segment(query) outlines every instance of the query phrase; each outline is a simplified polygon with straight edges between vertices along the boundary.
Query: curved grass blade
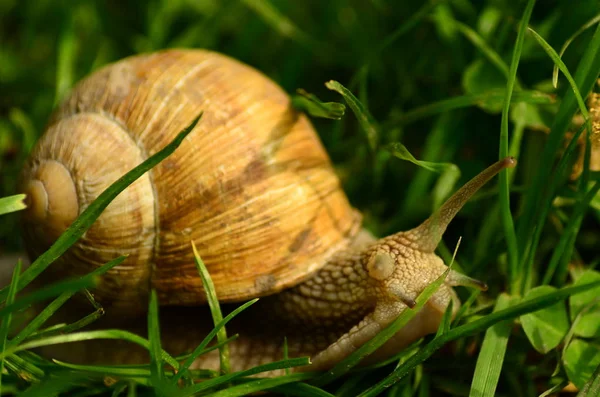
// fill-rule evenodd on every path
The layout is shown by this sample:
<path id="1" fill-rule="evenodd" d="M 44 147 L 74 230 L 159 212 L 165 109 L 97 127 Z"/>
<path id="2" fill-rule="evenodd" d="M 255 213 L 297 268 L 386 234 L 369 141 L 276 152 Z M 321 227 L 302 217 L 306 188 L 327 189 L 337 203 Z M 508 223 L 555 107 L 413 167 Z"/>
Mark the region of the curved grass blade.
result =
<path id="1" fill-rule="evenodd" d="M 593 18 L 585 24 L 579 29 L 570 37 L 566 40 L 561 49 L 559 53 L 559 57 L 562 58 L 566 50 L 573 41 L 581 34 L 586 30 L 591 27 L 596 23 L 600 22 L 600 15 Z M 552 82 L 553 86 L 556 88 L 558 84 L 558 75 L 559 69 L 556 64 L 553 69 Z"/>
<path id="2" fill-rule="evenodd" d="M 116 376 L 125 378 L 128 377 L 137 377 L 150 378 L 151 374 L 151 371 L 148 365 L 143 366 L 117 366 L 109 365 L 105 366 L 83 365 L 71 364 L 54 359 L 53 362 L 60 366 L 84 372 L 92 372 L 100 374 L 104 376 Z"/>
<path id="3" fill-rule="evenodd" d="M 165 147 L 125 174 L 98 196 L 79 216 L 48 250 L 38 257 L 22 275 L 19 281 L 18 290 L 20 290 L 26 286 L 42 272 L 55 260 L 59 257 L 92 226 L 95 221 L 115 197 L 132 183 L 175 151 L 200 120 L 202 112 L 192 122 L 190 125 L 183 130 Z M 7 288 L 3 288 L 0 292 L 0 300 L 6 298 L 8 292 Z"/>
<path id="4" fill-rule="evenodd" d="M 432 103 L 410 110 L 391 120 L 392 123 L 401 123 L 404 125 L 426 118 L 433 115 L 457 109 L 475 106 L 485 106 L 494 103 L 503 102 L 507 91 L 494 89 L 480 94 L 470 94 L 446 99 Z M 539 104 L 552 104 L 556 102 L 555 97 L 552 95 L 538 91 L 519 91 L 515 92 L 511 99 L 512 104 L 520 103 Z"/>
<path id="5" fill-rule="evenodd" d="M 26 205 L 24 201 L 26 196 L 25 194 L 19 194 L 0 198 L 0 215 L 2 215 L 22 210 L 26 208 Z"/>
<path id="6" fill-rule="evenodd" d="M 506 170 L 499 173 L 499 202 L 501 218 L 507 245 L 507 257 L 509 265 L 509 281 L 514 290 L 518 290 L 520 285 L 517 279 L 523 280 L 518 276 L 519 252 L 518 242 L 515 231 L 514 222 L 510 208 L 510 185 L 509 174 Z M 535 0 L 529 0 L 523 13 L 523 16 L 521 20 L 510 66 L 503 109 L 501 119 L 500 143 L 499 158 L 507 157 L 509 153 L 508 125 L 511 100 L 517 77 L 517 71 L 521 55 L 526 29 L 529 23 L 535 2 Z"/>
<path id="7" fill-rule="evenodd" d="M 373 151 L 377 148 L 378 142 L 378 134 L 375 120 L 364 105 L 345 87 L 337 81 L 332 80 L 325 83 L 327 88 L 340 94 L 348 105 L 355 115 L 362 129 L 365 133 L 369 147 Z"/>
<path id="8" fill-rule="evenodd" d="M 52 336 L 47 338 L 30 341 L 17 346 L 12 346 L 0 352 L 0 358 L 8 356 L 17 352 L 44 346 L 57 344 L 91 340 L 95 339 L 124 340 L 134 343 L 149 350 L 150 348 L 150 342 L 140 336 L 127 331 L 115 329 L 101 330 L 80 332 L 63 335 Z M 161 358 L 175 369 L 179 369 L 179 363 L 164 350 L 161 353 Z"/>
<path id="9" fill-rule="evenodd" d="M 209 389 L 233 380 L 240 377 L 253 375 L 264 372 L 299 366 L 303 366 L 309 364 L 309 359 L 305 357 L 279 361 L 267 364 L 257 366 L 251 369 L 221 376 L 217 378 L 208 380 L 196 385 L 187 388 L 178 393 L 176 397 L 187 397 Z M 245 396 L 253 392 L 269 389 L 273 387 L 288 383 L 306 380 L 314 377 L 314 373 L 297 373 L 268 379 L 261 379 L 236 386 L 211 394 L 211 396 L 220 396 L 224 397 Z"/>
<path id="10" fill-rule="evenodd" d="M 572 90 L 567 90 L 561 102 L 542 152 L 539 158 L 536 174 L 532 177 L 532 181 L 524 197 L 525 200 L 519 221 L 518 236 L 520 241 L 529 241 L 539 222 L 539 214 L 538 209 L 543 205 L 543 201 L 554 199 L 546 195 L 546 187 L 552 181 L 553 163 L 556 155 L 564 141 L 564 136 L 575 112 L 577 107 L 577 101 Z M 583 55 L 574 75 L 574 79 L 580 92 L 586 94 L 592 89 L 600 73 L 600 26 L 598 26 Z M 519 248 L 523 251 L 528 247 L 523 246 Z"/>
<path id="11" fill-rule="evenodd" d="M 292 97 L 292 105 L 297 109 L 305 111 L 311 116 L 338 120 L 344 116 L 346 108 L 345 105 L 337 102 L 323 102 L 315 95 L 309 93 L 302 89 L 297 89 L 297 95 Z"/>
<path id="12" fill-rule="evenodd" d="M 151 371 L 150 381 L 154 388 L 165 395 L 171 385 L 166 383 L 164 380 L 162 353 L 159 324 L 158 309 L 158 304 L 156 290 L 152 289 L 150 293 L 149 306 L 147 318 L 150 360 L 150 373 Z"/>
<path id="13" fill-rule="evenodd" d="M 425 346 L 418 352 L 381 381 L 364 392 L 360 394 L 360 397 L 372 397 L 377 395 L 405 377 L 418 365 L 427 359 L 436 351 L 447 343 L 457 339 L 469 336 L 486 329 L 500 322 L 516 318 L 524 314 L 533 312 L 540 309 L 550 306 L 575 294 L 600 286 L 600 282 L 595 282 L 577 286 L 565 287 L 553 293 L 522 302 L 509 308 L 493 313 L 474 321 L 452 329 L 444 335 L 435 338 Z"/>
<path id="14" fill-rule="evenodd" d="M 95 284 L 95 279 L 91 277 L 86 277 L 79 279 L 69 280 L 53 284 L 47 287 L 42 288 L 30 294 L 18 299 L 14 302 L 5 306 L 0 309 L 0 319 L 15 311 L 25 308 L 35 302 L 44 300 L 51 297 L 60 295 L 65 292 L 74 292 L 86 288 L 92 288 Z"/>
<path id="15" fill-rule="evenodd" d="M 587 123 L 589 124 L 589 113 L 579 90 L 576 83 L 570 73 L 568 69 L 560 57 L 555 51 L 539 34 L 529 27 L 528 29 L 533 36 L 540 45 L 548 55 L 553 61 L 556 67 L 558 67 L 565 76 L 569 83 L 575 96 L 580 111 Z"/>
<path id="16" fill-rule="evenodd" d="M 511 321 L 507 320 L 496 324 L 486 330 L 484 339 L 477 360 L 469 395 L 471 397 L 494 397 L 503 364 L 512 325 Z M 496 312 L 503 310 L 511 306 L 511 305 L 518 300 L 505 294 L 501 294 L 498 298 L 494 310 Z"/>
<path id="17" fill-rule="evenodd" d="M 559 268 L 559 263 L 561 268 L 565 268 L 571 258 L 570 255 L 565 255 L 566 252 L 572 252 L 571 248 L 575 242 L 575 238 L 577 235 L 586 211 L 594 198 L 600 189 L 600 181 L 597 181 L 591 189 L 580 202 L 576 205 L 572 215 L 560 237 L 559 241 L 554 250 L 552 255 L 542 282 L 544 284 L 548 284 L 551 280 L 557 268 Z"/>
<path id="18" fill-rule="evenodd" d="M 590 378 L 579 392 L 576 397 L 592 397 L 600 395 L 600 365 L 598 365 Z"/>
<path id="19" fill-rule="evenodd" d="M 270 1 L 264 0 L 243 0 L 242 2 L 264 20 L 264 22 L 285 37 L 292 39 L 303 45 L 309 49 L 320 49 L 319 42 L 302 30 L 288 18 L 277 10 L 271 3 Z"/>
<path id="20" fill-rule="evenodd" d="M 206 293 L 207 299 L 214 325 L 216 326 L 223 321 L 223 318 L 220 306 L 212 280 L 208 271 L 198 252 L 196 247 L 193 241 L 191 241 L 196 267 L 201 278 Z M 221 343 L 228 339 L 224 323 L 218 330 L 217 335 L 217 339 L 221 346 L 219 349 L 220 369 L 223 374 L 229 373 L 231 370 L 229 359 L 229 345 Z"/>
<path id="21" fill-rule="evenodd" d="M 295 384 L 289 385 L 284 385 L 276 387 L 270 389 L 270 391 L 287 396 L 310 397 L 335 397 L 334 395 L 323 390 L 317 387 L 310 385 L 306 383 L 299 383 Z"/>
<path id="22" fill-rule="evenodd" d="M 245 303 L 228 314 L 222 321 L 217 324 L 196 348 L 188 358 L 181 366 L 178 373 L 173 377 L 172 382 L 175 383 L 181 378 L 197 357 L 204 352 L 206 347 L 222 327 L 226 324 L 238 314 L 259 300 L 259 297 Z"/>
<path id="23" fill-rule="evenodd" d="M 19 260 L 13 271 L 11 282 L 9 286 L 8 296 L 6 302 L 7 305 L 11 305 L 14 301 L 17 290 L 18 281 L 21 271 L 21 261 Z M 3 319 L 0 328 L 0 351 L 4 351 L 7 345 L 7 339 L 10 327 L 12 317 L 10 312 Z M 2 374 L 4 373 L 5 363 L 5 358 L 3 357 L 0 361 L 0 390 L 2 390 Z"/>

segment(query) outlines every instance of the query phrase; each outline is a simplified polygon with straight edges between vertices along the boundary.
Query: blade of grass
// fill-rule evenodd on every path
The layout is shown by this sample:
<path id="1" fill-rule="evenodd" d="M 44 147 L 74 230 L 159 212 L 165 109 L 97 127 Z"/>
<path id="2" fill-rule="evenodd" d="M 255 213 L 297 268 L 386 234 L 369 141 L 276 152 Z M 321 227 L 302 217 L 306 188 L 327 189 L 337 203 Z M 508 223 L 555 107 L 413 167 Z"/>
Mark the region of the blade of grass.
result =
<path id="1" fill-rule="evenodd" d="M 360 101 L 355 97 L 353 93 L 337 81 L 332 80 L 325 83 L 327 88 L 340 94 L 353 112 L 366 136 L 369 147 L 373 151 L 377 148 L 378 142 L 378 134 L 376 121 Z"/>
<path id="2" fill-rule="evenodd" d="M 8 356 L 17 352 L 44 346 L 97 339 L 120 340 L 125 340 L 136 344 L 150 350 L 150 341 L 130 332 L 116 329 L 110 329 L 108 330 L 101 330 L 80 332 L 63 335 L 58 335 L 26 342 L 17 346 L 11 346 L 4 351 L 0 351 L 0 358 Z M 176 360 L 163 350 L 161 354 L 162 359 L 175 369 L 179 369 L 179 364 Z"/>
<path id="3" fill-rule="evenodd" d="M 198 356 L 203 353 L 206 347 L 218 332 L 222 326 L 223 326 L 236 316 L 238 314 L 259 300 L 259 297 L 245 303 L 231 312 L 210 331 L 210 332 L 196 348 L 183 364 L 182 364 L 178 373 L 173 377 L 172 382 L 174 384 L 179 381 L 179 380 L 184 374 Z"/>
<path id="4" fill-rule="evenodd" d="M 19 281 L 18 290 L 20 290 L 26 286 L 50 265 L 54 261 L 59 257 L 92 226 L 95 221 L 102 212 L 119 193 L 149 170 L 171 154 L 176 150 L 186 137 L 194 128 L 202 116 L 201 112 L 192 122 L 191 124 L 182 131 L 166 146 L 127 173 L 101 193 L 96 200 L 89 205 L 49 249 L 36 259 L 22 275 Z M 7 293 L 7 288 L 3 288 L 0 292 L 0 300 L 6 299 Z"/>
<path id="5" fill-rule="evenodd" d="M 158 304 L 156 290 L 152 289 L 150 293 L 149 306 L 147 317 L 148 325 L 148 337 L 150 346 L 149 350 L 150 356 L 150 370 L 151 374 L 150 381 L 156 390 L 165 391 L 165 386 L 163 381 L 164 377 L 163 369 L 162 356 L 158 312 Z"/>
<path id="6" fill-rule="evenodd" d="M 577 397 L 592 397 L 600 395 L 600 364 L 594 372 L 588 381 L 580 391 L 577 395 Z"/>
<path id="7" fill-rule="evenodd" d="M 430 171 L 442 174 L 444 173 L 448 173 L 455 176 L 460 175 L 460 171 L 456 165 L 451 163 L 439 163 L 417 160 L 408 150 L 404 145 L 398 142 L 387 144 L 385 147 L 391 154 L 398 158 L 412 163 L 418 166 L 426 169 Z"/>
<path id="8" fill-rule="evenodd" d="M 145 367 L 137 366 L 127 366 L 105 365 L 107 366 L 81 365 L 73 364 L 64 362 L 54 359 L 53 362 L 63 367 L 85 372 L 92 372 L 100 374 L 104 376 L 113 376 L 126 378 L 129 377 L 138 377 L 151 378 L 151 369 L 146 365 Z"/>
<path id="9" fill-rule="evenodd" d="M 0 215 L 2 215 L 22 210 L 26 208 L 24 200 L 26 196 L 25 194 L 19 194 L 0 198 Z"/>
<path id="10" fill-rule="evenodd" d="M 573 41 L 581 34 L 586 30 L 591 27 L 595 24 L 600 22 L 600 15 L 596 16 L 586 23 L 579 29 L 570 37 L 566 40 L 561 49 L 559 53 L 559 57 L 562 58 L 566 50 Z M 552 83 L 555 88 L 558 86 L 558 75 L 559 69 L 556 64 L 553 69 Z"/>
<path id="11" fill-rule="evenodd" d="M 577 234 L 585 213 L 588 208 L 591 201 L 600 190 L 600 181 L 597 181 L 592 188 L 576 206 L 570 219 L 560 237 L 559 241 L 554 250 L 542 281 L 542 284 L 548 284 L 551 280 L 557 268 L 566 268 L 571 258 L 571 255 L 566 255 L 565 252 L 573 252 L 569 249 L 574 245 Z"/>
<path id="12" fill-rule="evenodd" d="M 38 301 L 42 301 L 51 297 L 60 295 L 65 292 L 75 292 L 82 289 L 93 287 L 95 284 L 94 279 L 90 277 L 83 277 L 85 278 L 64 281 L 50 285 L 50 286 L 42 288 L 30 294 L 20 298 L 11 304 L 5 306 L 0 309 L 0 318 L 3 318 L 13 312 L 27 307 L 33 303 Z"/>
<path id="13" fill-rule="evenodd" d="M 421 7 L 417 12 L 412 15 L 405 21 L 392 33 L 377 46 L 366 58 L 363 62 L 363 64 L 354 74 L 350 80 L 349 87 L 354 88 L 359 80 L 366 78 L 370 64 L 373 60 L 377 59 L 384 50 L 414 28 L 439 5 L 447 2 L 447 0 L 430 0 Z"/>
<path id="14" fill-rule="evenodd" d="M 335 397 L 334 395 L 314 386 L 304 383 L 299 383 L 295 384 L 289 385 L 284 385 L 276 387 L 270 389 L 270 391 L 284 395 L 304 397 Z"/>
<path id="15" fill-rule="evenodd" d="M 577 154 L 577 144 L 579 137 L 584 130 L 583 125 L 573 136 L 558 163 L 555 170 L 554 175 L 550 182 L 547 193 L 548 197 L 553 197 L 560 183 L 566 179 L 569 172 L 568 167 L 573 156 Z M 524 266 L 527 269 L 532 269 L 534 265 L 535 254 L 541 239 L 542 233 L 548 214 L 552 207 L 552 201 L 548 199 L 543 202 L 539 217 L 540 221 L 534 233 L 523 258 Z M 551 278 L 545 275 L 541 285 L 549 283 Z"/>
<path id="16" fill-rule="evenodd" d="M 14 268 L 7 299 L 6 301 L 6 305 L 10 305 L 14 302 L 17 289 L 18 281 L 21 271 L 21 261 L 19 260 Z M 7 345 L 7 341 L 8 335 L 10 328 L 11 318 L 12 320 L 11 312 L 3 318 L 2 323 L 0 327 L 0 351 L 4 351 Z M 4 357 L 0 359 L 0 390 L 2 390 L 2 374 L 4 373 L 5 365 L 5 359 Z"/>
<path id="17" fill-rule="evenodd" d="M 320 376 L 312 383 L 317 386 L 322 386 L 331 382 L 342 376 L 352 368 L 358 364 L 362 359 L 376 350 L 380 347 L 410 321 L 419 311 L 441 285 L 445 279 L 450 269 L 450 266 L 438 278 L 424 289 L 419 295 L 416 300 L 416 304 L 414 308 L 405 310 L 388 326 L 372 339 L 363 345 L 359 347 L 353 352 L 327 372 Z"/>
<path id="18" fill-rule="evenodd" d="M 495 66 L 507 79 L 510 74 L 508 65 L 504 61 L 496 51 L 488 45 L 482 37 L 475 31 L 468 26 L 458 21 L 454 20 L 453 22 L 456 28 L 489 60 L 491 64 Z M 517 88 L 520 85 L 516 82 Z"/>
<path id="19" fill-rule="evenodd" d="M 193 395 L 197 393 L 203 392 L 232 381 L 237 378 L 249 376 L 264 372 L 267 372 L 282 369 L 308 365 L 310 362 L 309 358 L 304 357 L 302 358 L 296 358 L 278 361 L 266 364 L 256 366 L 250 369 L 220 376 L 216 378 L 205 381 L 182 390 L 177 395 L 177 397 L 185 397 Z M 292 378 L 296 375 L 303 375 L 302 380 L 312 377 L 315 374 L 305 373 L 299 374 L 286 375 L 272 379 Z M 227 389 L 232 391 L 235 387 Z M 257 389 L 253 391 L 265 390 L 263 389 Z"/>
<path id="20" fill-rule="evenodd" d="M 82 289 L 93 287 L 95 284 L 97 276 L 120 264 L 126 257 L 122 256 L 110 261 L 96 269 L 92 272 L 82 277 L 64 281 L 53 284 L 47 287 L 42 288 L 26 296 L 19 299 L 15 302 L 0 309 L 0 318 L 9 313 L 28 306 L 32 303 L 65 293 L 73 293 Z"/>
<path id="21" fill-rule="evenodd" d="M 477 360 L 469 395 L 471 397 L 479 397 L 494 396 L 500 376 L 512 325 L 511 321 L 507 320 L 496 324 L 486 330 L 484 339 Z M 498 298 L 494 310 L 496 312 L 503 310 L 511 306 L 512 302 L 516 300 L 505 294 L 501 294 Z"/>
<path id="22" fill-rule="evenodd" d="M 518 233 L 519 241 L 530 241 L 530 237 L 534 232 L 538 222 L 539 216 L 538 210 L 541 206 L 547 186 L 551 179 L 552 163 L 563 142 L 565 134 L 577 107 L 577 103 L 572 90 L 567 90 L 552 124 L 550 133 L 544 146 L 543 152 L 539 157 L 537 172 L 532 179 L 531 185 L 524 196 L 524 203 L 519 222 Z M 575 81 L 580 93 L 587 94 L 595 83 L 600 71 L 600 25 L 596 30 L 582 57 L 574 76 Z M 523 246 L 519 248 L 523 251 L 528 247 Z M 552 200 L 552 197 L 545 197 L 546 200 Z"/>
<path id="23" fill-rule="evenodd" d="M 216 292 L 212 280 L 208 271 L 198 252 L 193 240 L 191 243 L 197 270 L 201 278 L 206 294 L 211 314 L 215 327 L 223 321 L 223 318 Z M 228 344 L 222 344 L 219 349 L 220 367 L 221 373 L 225 374 L 231 372 L 231 368 L 229 360 L 229 348 Z M 217 336 L 218 343 L 221 343 L 227 339 L 225 324 L 224 324 L 218 329 Z"/>
<path id="24" fill-rule="evenodd" d="M 48 305 L 24 328 L 9 343 L 9 347 L 17 344 L 35 333 L 35 338 L 45 337 L 54 334 L 71 332 L 89 324 L 104 314 L 103 308 L 97 304 L 89 292 L 84 289 L 84 292 L 96 310 L 95 312 L 71 324 L 64 326 L 60 326 L 51 330 L 36 333 L 40 326 L 44 324 L 62 305 L 76 293 L 75 291 L 65 292 L 60 295 L 52 302 Z M 121 256 L 110 261 L 87 275 L 91 277 L 100 275 L 123 262 L 127 256 Z"/>
<path id="25" fill-rule="evenodd" d="M 522 279 L 518 276 L 519 252 L 518 243 L 515 231 L 513 218 L 510 209 L 510 190 L 509 173 L 505 170 L 500 172 L 499 179 L 499 197 L 500 213 L 506 241 L 509 267 L 509 282 L 513 294 L 522 288 Z M 532 12 L 536 0 L 529 0 L 523 13 L 519 28 L 510 66 L 504 103 L 501 120 L 500 144 L 499 157 L 501 159 L 509 155 L 509 127 L 508 125 L 511 100 L 517 77 L 517 71 L 522 50 L 525 34 Z"/>
<path id="26" fill-rule="evenodd" d="M 569 287 L 565 287 L 551 294 L 524 301 L 521 303 L 500 311 L 493 313 L 474 321 L 452 329 L 445 334 L 435 338 L 402 365 L 381 381 L 364 392 L 360 394 L 360 397 L 369 397 L 376 396 L 384 390 L 400 380 L 410 373 L 415 367 L 427 359 L 436 351 L 447 343 L 457 339 L 469 336 L 486 329 L 502 321 L 516 318 L 524 314 L 533 312 L 540 309 L 550 306 L 555 303 L 565 299 L 572 295 L 600 286 L 600 281 L 583 285 Z"/>
<path id="27" fill-rule="evenodd" d="M 406 125 L 433 115 L 471 106 L 485 106 L 485 104 L 494 103 L 504 101 L 506 94 L 506 90 L 492 90 L 478 94 L 470 94 L 446 99 L 419 107 L 408 111 L 402 114 L 397 118 L 392 118 L 390 123 L 400 123 Z M 554 96 L 538 91 L 517 91 L 511 98 L 511 104 L 521 103 L 538 104 L 551 104 L 556 102 Z"/>
<path id="28" fill-rule="evenodd" d="M 323 102 L 315 95 L 309 93 L 302 89 L 297 89 L 297 95 L 292 97 L 292 105 L 297 109 L 305 111 L 309 114 L 314 117 L 333 119 L 337 120 L 341 119 L 345 112 L 345 105 L 337 102 Z"/>
<path id="29" fill-rule="evenodd" d="M 73 74 L 73 69 L 75 62 L 76 41 L 77 41 L 73 26 L 73 22 L 72 13 L 64 13 L 63 15 L 62 32 L 61 32 L 58 44 L 58 54 L 56 74 L 56 88 L 54 102 L 54 106 L 59 104 L 64 96 L 70 89 L 73 84 L 74 79 Z"/>
<path id="30" fill-rule="evenodd" d="M 553 61 L 556 67 L 558 67 L 565 76 L 569 83 L 575 96 L 579 109 L 584 118 L 586 123 L 589 124 L 589 113 L 585 104 L 584 100 L 581 95 L 578 88 L 576 83 L 570 73 L 568 69 L 560 57 L 555 51 L 539 34 L 529 27 L 528 29 L 529 31 L 544 50 Z"/>
<path id="31" fill-rule="evenodd" d="M 30 339 L 46 337 L 51 335 L 62 334 L 70 333 L 87 326 L 95 321 L 104 315 L 104 308 L 97 304 L 94 307 L 95 311 L 72 323 L 55 328 L 34 333 Z M 86 297 L 93 299 L 91 295 L 88 290 L 84 289 L 82 292 Z"/>
<path id="32" fill-rule="evenodd" d="M 285 37 L 292 39 L 303 45 L 309 49 L 320 49 L 320 45 L 318 41 L 314 39 L 301 29 L 288 18 L 276 9 L 270 1 L 264 0 L 241 0 L 247 7 L 255 12 L 258 16 L 262 18 L 264 22 Z"/>

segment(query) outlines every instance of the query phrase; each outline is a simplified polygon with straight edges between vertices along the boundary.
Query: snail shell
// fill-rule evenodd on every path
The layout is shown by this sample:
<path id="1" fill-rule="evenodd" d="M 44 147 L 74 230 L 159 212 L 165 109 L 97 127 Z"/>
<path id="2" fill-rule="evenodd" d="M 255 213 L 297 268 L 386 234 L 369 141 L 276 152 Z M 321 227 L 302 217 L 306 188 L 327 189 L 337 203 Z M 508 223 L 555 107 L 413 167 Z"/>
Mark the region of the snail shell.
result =
<path id="1" fill-rule="evenodd" d="M 120 254 L 130 255 L 126 261 L 106 274 L 95 292 L 98 299 L 118 307 L 145 307 L 149 289 L 155 287 L 162 305 L 196 305 L 205 301 L 205 294 L 193 260 L 190 241 L 194 241 L 210 273 L 221 301 L 235 301 L 274 293 L 308 278 L 359 232 L 360 215 L 351 208 L 321 144 L 308 119 L 291 108 L 289 98 L 276 84 L 254 69 L 228 57 L 205 50 L 171 50 L 131 57 L 105 67 L 79 83 L 66 101 L 55 112 L 48 127 L 31 154 L 21 177 L 30 203 L 25 219 L 26 245 L 33 257 L 40 255 L 101 192 L 122 175 L 170 142 L 202 110 L 202 120 L 174 154 L 123 191 L 108 207 L 84 236 L 52 267 L 61 276 L 86 274 Z"/>

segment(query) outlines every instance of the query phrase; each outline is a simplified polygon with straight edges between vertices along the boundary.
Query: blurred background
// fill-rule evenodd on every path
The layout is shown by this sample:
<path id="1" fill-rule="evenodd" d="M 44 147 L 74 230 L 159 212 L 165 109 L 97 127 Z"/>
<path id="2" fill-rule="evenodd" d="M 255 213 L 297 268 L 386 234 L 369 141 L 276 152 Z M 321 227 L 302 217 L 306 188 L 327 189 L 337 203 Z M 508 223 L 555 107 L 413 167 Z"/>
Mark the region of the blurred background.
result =
<path id="1" fill-rule="evenodd" d="M 365 214 L 365 225 L 378 235 L 413 226 L 428 215 L 450 191 L 497 158 L 499 147 L 500 113 L 518 23 L 526 2 L 514 0 L 393 1 L 375 0 L 284 1 L 280 0 L 60 1 L 42 0 L 34 1 L 0 0 L 0 197 L 15 193 L 21 164 L 47 122 L 52 111 L 78 80 L 104 65 L 130 55 L 174 47 L 196 47 L 216 50 L 248 63 L 271 77 L 292 95 L 301 88 L 325 100 L 343 102 L 342 98 L 323 84 L 336 79 L 356 94 L 374 117 L 381 145 L 401 141 L 418 159 L 455 164 L 461 172 L 440 185 L 437 174 L 395 158 L 386 150 L 370 151 L 364 134 L 350 109 L 341 120 L 312 119 L 335 164 L 351 202 Z M 560 96 L 569 86 L 561 76 L 557 90 L 551 85 L 552 62 L 530 34 L 525 40 L 518 72 L 518 83 L 523 92 L 514 94 L 519 102 L 510 113 L 512 140 L 521 157 L 514 190 L 523 189 L 535 167 Z M 530 25 L 557 50 L 580 28 L 600 11 L 598 1 L 545 0 L 535 7 Z M 460 251 L 475 265 L 490 260 L 486 242 L 496 239 L 500 229 L 497 217 L 489 217 L 489 225 L 480 233 L 481 223 L 463 223 L 463 219 L 490 216 L 484 194 L 452 226 L 449 233 L 453 245 L 457 235 L 474 236 Z M 3 217 L 0 226 L 0 254 L 21 250 L 16 213 Z M 591 28 L 573 41 L 563 57 L 566 66 L 574 68 L 593 32 Z M 581 232 L 588 247 L 598 243 L 597 237 L 585 231 Z"/>

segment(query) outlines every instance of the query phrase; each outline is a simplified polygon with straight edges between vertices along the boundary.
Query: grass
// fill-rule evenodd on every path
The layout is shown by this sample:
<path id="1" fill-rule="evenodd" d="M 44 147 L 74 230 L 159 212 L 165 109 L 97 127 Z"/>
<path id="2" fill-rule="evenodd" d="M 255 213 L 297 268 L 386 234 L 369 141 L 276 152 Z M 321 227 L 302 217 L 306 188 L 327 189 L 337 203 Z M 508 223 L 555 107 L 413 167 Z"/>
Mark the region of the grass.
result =
<path id="1" fill-rule="evenodd" d="M 527 396 L 577 387 L 581 396 L 597 395 L 600 351 L 599 292 L 600 235 L 599 170 L 587 167 L 576 180 L 571 177 L 575 161 L 590 166 L 600 154 L 580 144 L 591 139 L 588 126 L 594 114 L 585 106 L 600 72 L 600 7 L 596 1 L 581 0 L 576 8 L 568 1 L 451 0 L 402 2 L 345 0 L 290 2 L 280 0 L 108 2 L 42 0 L 34 3 L 0 0 L 0 257 L 23 249 L 16 230 L 23 199 L 17 189 L 18 171 L 53 109 L 77 81 L 102 65 L 129 55 L 171 47 L 203 47 L 223 52 L 259 68 L 294 96 L 294 105 L 309 113 L 334 163 L 351 203 L 363 212 L 365 226 L 379 236 L 410 228 L 428 216 L 451 192 L 498 157 L 518 154 L 519 165 L 473 199 L 449 228 L 439 252 L 448 264 L 452 255 L 447 248 L 463 237 L 454 266 L 490 285 L 486 293 L 457 289 L 463 304 L 454 322 L 446 318 L 437 334 L 425 338 L 387 362 L 364 368 L 353 368 L 362 350 L 327 373 L 289 373 L 269 380 L 247 376 L 306 364 L 306 359 L 292 358 L 237 373 L 230 370 L 227 348 L 226 322 L 256 301 L 241 303 L 239 309 L 223 318 L 215 301 L 211 307 L 215 329 L 188 357 L 172 357 L 161 348 L 159 318 L 162 311 L 154 293 L 150 302 L 148 339 L 119 330 L 88 331 L 85 327 L 104 312 L 89 293 L 99 274 L 120 263 L 121 256 L 88 276 L 59 282 L 32 293 L 21 291 L 87 230 L 119 191 L 175 150 L 190 128 L 171 144 L 112 186 L 78 218 L 56 244 L 23 272 L 16 268 L 0 295 L 0 392 L 37 396 L 125 395 L 129 396 L 206 394 L 235 396 L 268 389 L 290 396 L 422 395 Z M 140 366 L 84 366 L 46 360 L 30 351 L 35 346 L 98 338 L 128 340 L 149 350 L 151 362 Z M 65 302 L 83 290 L 95 311 L 78 322 L 43 328 Z M 189 370 L 193 358 L 219 347 L 221 372 Z M 35 318 L 22 319 L 22 311 L 33 303 L 54 298 Z M 383 338 L 407 319 L 401 317 L 363 349 L 384 343 Z M 583 128 L 572 123 L 574 116 L 584 119 Z M 210 279 L 197 255 L 198 270 Z"/>

